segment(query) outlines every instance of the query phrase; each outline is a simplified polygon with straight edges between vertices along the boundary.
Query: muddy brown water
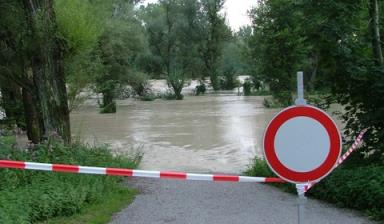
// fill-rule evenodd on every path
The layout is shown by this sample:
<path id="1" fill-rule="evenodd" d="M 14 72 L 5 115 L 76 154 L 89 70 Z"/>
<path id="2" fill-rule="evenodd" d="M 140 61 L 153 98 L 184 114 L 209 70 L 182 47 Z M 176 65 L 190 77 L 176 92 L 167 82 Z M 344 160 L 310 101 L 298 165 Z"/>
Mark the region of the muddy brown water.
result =
<path id="1" fill-rule="evenodd" d="M 145 102 L 132 100 L 118 101 L 118 112 L 114 114 L 99 114 L 96 105 L 83 106 L 71 114 L 72 133 L 80 136 L 82 140 L 92 144 L 101 144 L 106 143 L 110 145 L 111 149 L 121 153 L 129 153 L 138 148 L 144 153 L 143 159 L 139 168 L 143 169 L 197 172 L 240 173 L 245 170 L 255 156 L 262 156 L 262 138 L 264 130 L 268 123 L 279 110 L 275 109 L 267 109 L 263 107 L 263 97 L 253 96 L 252 97 L 220 95 L 216 96 L 186 97 L 183 101 L 169 101 L 157 100 L 153 102 Z"/>

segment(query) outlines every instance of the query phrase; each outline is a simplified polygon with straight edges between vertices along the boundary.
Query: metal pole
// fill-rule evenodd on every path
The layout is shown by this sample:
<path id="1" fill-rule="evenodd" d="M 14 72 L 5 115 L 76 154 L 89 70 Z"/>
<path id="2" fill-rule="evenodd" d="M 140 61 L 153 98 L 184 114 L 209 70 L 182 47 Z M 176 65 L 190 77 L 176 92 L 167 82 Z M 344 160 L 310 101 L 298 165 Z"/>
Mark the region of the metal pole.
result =
<path id="1" fill-rule="evenodd" d="M 298 224 L 304 224 L 304 214 L 305 214 L 304 210 L 306 202 L 305 191 L 305 184 L 296 184 L 297 194 L 298 192 L 298 198 L 297 203 L 298 201 Z"/>
<path id="2" fill-rule="evenodd" d="M 302 71 L 298 71 L 300 72 L 297 72 L 297 97 L 299 97 L 295 100 L 295 104 L 298 105 L 306 105 L 306 100 L 304 98 L 304 86 L 303 77 L 304 75 Z"/>

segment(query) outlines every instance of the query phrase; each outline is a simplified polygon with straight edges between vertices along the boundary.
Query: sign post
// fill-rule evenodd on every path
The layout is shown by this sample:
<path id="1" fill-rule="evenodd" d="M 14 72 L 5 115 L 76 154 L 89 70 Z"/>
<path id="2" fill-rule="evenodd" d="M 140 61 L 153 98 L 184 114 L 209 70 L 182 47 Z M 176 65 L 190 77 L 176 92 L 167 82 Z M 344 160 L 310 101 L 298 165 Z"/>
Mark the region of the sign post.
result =
<path id="1" fill-rule="evenodd" d="M 296 184 L 296 188 L 298 196 L 298 201 L 297 199 L 298 207 L 298 224 L 303 224 L 304 222 L 304 211 L 306 202 L 305 191 L 305 185 L 300 184 Z M 297 98 L 295 101 L 295 105 L 306 105 L 306 101 L 304 98 L 304 75 L 302 71 L 297 72 Z"/>
<path id="2" fill-rule="evenodd" d="M 338 160 L 341 152 L 341 140 L 340 133 L 335 123 L 329 115 L 320 109 L 306 104 L 304 97 L 303 72 L 298 72 L 297 77 L 298 84 L 297 93 L 298 97 L 295 101 L 295 105 L 284 109 L 274 117 L 268 126 L 264 134 L 264 156 L 270 168 L 281 178 L 289 182 L 296 184 L 298 195 L 298 206 L 299 224 L 303 224 L 303 213 L 305 201 L 305 187 L 307 183 L 319 181 L 331 172 Z"/>

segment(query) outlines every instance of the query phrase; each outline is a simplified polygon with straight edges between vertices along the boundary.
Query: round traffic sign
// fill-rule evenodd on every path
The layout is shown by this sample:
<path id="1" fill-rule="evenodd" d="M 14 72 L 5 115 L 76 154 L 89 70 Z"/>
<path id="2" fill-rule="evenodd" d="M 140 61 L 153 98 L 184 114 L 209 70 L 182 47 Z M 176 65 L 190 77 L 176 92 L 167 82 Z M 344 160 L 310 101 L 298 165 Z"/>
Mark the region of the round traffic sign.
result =
<path id="1" fill-rule="evenodd" d="M 326 176 L 334 167 L 341 153 L 341 140 L 340 133 L 334 121 L 323 111 L 315 107 L 304 105 L 306 106 L 293 106 L 285 109 L 276 115 L 269 124 L 264 134 L 264 155 L 267 162 L 271 169 L 280 177 L 288 182 L 297 183 L 305 183 L 319 180 Z"/>

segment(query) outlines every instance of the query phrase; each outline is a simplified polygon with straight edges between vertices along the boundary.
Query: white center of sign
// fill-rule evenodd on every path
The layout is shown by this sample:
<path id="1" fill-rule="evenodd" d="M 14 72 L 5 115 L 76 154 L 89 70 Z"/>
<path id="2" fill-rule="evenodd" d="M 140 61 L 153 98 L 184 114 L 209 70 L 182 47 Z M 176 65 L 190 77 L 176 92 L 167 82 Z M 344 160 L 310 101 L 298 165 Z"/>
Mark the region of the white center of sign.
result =
<path id="1" fill-rule="evenodd" d="M 285 122 L 277 131 L 274 144 L 275 144 L 275 152 L 280 162 L 289 169 L 298 172 L 309 172 L 319 167 L 326 159 L 329 153 L 330 147 L 330 140 L 327 131 L 323 125 L 316 120 L 309 117 L 301 116 L 290 119 Z"/>

